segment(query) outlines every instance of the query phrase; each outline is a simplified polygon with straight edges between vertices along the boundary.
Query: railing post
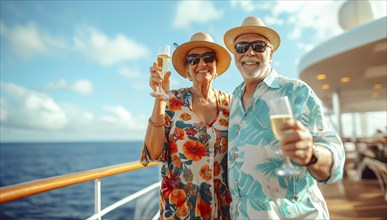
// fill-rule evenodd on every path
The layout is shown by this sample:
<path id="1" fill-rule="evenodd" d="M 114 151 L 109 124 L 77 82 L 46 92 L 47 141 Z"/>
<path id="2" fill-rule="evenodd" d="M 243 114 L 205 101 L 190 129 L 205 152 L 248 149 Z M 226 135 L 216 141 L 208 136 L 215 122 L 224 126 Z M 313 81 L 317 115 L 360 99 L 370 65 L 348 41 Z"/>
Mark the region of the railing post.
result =
<path id="1" fill-rule="evenodd" d="M 100 179 L 95 179 L 94 183 L 95 193 L 94 204 L 95 214 L 99 214 L 101 211 L 101 183 Z M 98 216 L 97 220 L 101 220 L 101 216 Z"/>

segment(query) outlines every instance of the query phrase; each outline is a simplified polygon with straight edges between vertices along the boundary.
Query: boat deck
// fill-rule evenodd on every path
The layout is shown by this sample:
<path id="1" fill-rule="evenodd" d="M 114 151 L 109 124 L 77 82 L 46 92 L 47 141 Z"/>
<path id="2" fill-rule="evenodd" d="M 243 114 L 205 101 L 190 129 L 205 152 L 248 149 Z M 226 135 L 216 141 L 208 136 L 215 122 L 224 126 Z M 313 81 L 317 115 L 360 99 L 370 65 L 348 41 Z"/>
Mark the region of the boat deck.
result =
<path id="1" fill-rule="evenodd" d="M 376 179 L 363 179 L 359 181 L 345 179 L 341 182 L 325 185 L 319 185 L 322 192 L 327 202 L 330 213 L 331 219 L 371 219 L 375 220 L 380 219 L 387 219 L 387 203 L 385 200 L 379 184 Z"/>

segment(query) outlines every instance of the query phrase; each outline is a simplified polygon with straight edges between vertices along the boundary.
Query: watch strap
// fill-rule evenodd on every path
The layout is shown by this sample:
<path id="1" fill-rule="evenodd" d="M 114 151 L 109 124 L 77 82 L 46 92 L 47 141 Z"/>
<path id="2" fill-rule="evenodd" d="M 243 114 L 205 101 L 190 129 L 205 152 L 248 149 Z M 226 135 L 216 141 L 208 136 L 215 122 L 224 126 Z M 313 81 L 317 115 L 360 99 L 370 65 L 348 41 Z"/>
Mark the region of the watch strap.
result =
<path id="1" fill-rule="evenodd" d="M 313 153 L 311 158 L 309 162 L 303 166 L 308 166 L 313 165 L 317 163 L 319 158 L 317 157 L 319 157 L 317 148 L 314 144 L 313 147 Z"/>

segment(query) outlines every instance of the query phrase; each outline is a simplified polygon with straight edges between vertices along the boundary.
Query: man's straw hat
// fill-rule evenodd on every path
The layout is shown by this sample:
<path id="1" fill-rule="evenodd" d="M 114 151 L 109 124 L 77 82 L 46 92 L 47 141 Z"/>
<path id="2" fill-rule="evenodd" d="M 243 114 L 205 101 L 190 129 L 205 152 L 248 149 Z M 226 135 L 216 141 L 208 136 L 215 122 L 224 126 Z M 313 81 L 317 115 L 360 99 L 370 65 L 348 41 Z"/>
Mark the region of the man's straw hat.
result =
<path id="1" fill-rule="evenodd" d="M 203 47 L 208 48 L 214 51 L 216 55 L 217 72 L 218 76 L 219 76 L 227 70 L 230 64 L 231 57 L 228 51 L 223 47 L 215 43 L 213 39 L 209 34 L 203 32 L 199 32 L 192 35 L 192 36 L 189 42 L 184 43 L 176 48 L 172 56 L 172 62 L 174 67 L 179 74 L 185 78 L 187 78 L 186 65 L 186 57 L 189 51 L 194 48 Z"/>
<path id="2" fill-rule="evenodd" d="M 229 50 L 233 53 L 234 53 L 234 47 L 235 39 L 239 36 L 243 34 L 254 33 L 261 35 L 268 39 L 273 46 L 273 50 L 276 51 L 278 48 L 280 44 L 280 37 L 278 33 L 274 30 L 265 26 L 265 25 L 261 19 L 257 17 L 253 16 L 250 16 L 245 18 L 241 26 L 233 28 L 227 31 L 224 36 L 224 40 L 225 44 Z"/>

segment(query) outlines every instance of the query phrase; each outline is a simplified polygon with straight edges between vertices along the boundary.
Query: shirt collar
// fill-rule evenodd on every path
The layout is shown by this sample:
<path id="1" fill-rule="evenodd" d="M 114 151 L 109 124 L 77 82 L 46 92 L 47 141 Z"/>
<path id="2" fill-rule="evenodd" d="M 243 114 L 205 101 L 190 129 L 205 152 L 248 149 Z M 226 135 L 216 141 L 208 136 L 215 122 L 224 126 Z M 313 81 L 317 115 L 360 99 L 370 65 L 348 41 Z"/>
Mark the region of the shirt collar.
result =
<path id="1" fill-rule="evenodd" d="M 279 77 L 279 76 L 275 69 L 273 68 L 272 67 L 271 71 L 268 76 L 267 75 L 263 81 L 264 84 L 271 88 L 276 89 L 280 88 Z M 237 88 L 235 91 L 239 91 L 239 96 L 242 96 L 243 92 L 245 88 L 245 83 L 243 80 L 242 82 Z M 262 81 L 257 87 L 257 89 L 262 85 Z M 238 94 L 233 94 L 236 95 Z"/>
<path id="2" fill-rule="evenodd" d="M 279 85 L 278 75 L 279 76 L 275 69 L 273 67 L 271 71 L 269 74 L 263 81 L 265 84 L 271 88 L 277 88 L 281 87 Z"/>

